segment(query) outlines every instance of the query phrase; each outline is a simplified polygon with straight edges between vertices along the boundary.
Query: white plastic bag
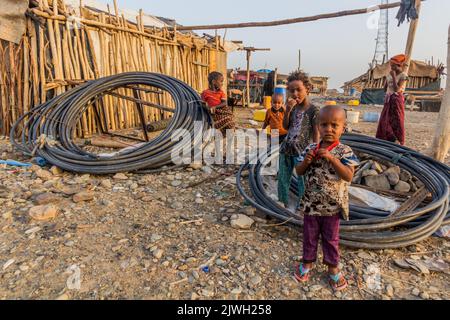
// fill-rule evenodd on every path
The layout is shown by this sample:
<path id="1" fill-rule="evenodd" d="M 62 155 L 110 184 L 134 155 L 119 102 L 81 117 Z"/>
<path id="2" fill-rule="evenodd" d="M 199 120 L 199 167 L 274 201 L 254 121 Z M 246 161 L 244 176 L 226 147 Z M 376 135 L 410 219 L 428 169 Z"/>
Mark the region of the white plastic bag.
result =
<path id="1" fill-rule="evenodd" d="M 385 197 L 379 195 L 375 193 L 365 189 L 349 186 L 349 195 L 361 201 L 369 206 L 369 207 L 392 213 L 396 211 L 400 206 L 397 202 L 392 199 Z"/>

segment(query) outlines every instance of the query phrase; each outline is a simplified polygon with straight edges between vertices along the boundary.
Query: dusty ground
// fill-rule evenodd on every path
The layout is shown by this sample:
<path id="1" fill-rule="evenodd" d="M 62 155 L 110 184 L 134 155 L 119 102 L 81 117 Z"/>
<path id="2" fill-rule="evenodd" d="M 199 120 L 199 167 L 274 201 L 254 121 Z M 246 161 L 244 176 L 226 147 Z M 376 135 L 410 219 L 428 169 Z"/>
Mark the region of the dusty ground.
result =
<path id="1" fill-rule="evenodd" d="M 450 279 L 448 273 L 436 272 L 425 274 L 396 267 L 393 260 L 397 258 L 422 259 L 428 257 L 450 261 L 450 243 L 440 238 L 431 238 L 417 245 L 397 250 L 369 251 L 342 248 L 342 261 L 350 286 L 346 292 L 334 294 L 327 285 L 324 267 L 320 266 L 314 271 L 309 285 L 300 285 L 292 278 L 293 266 L 300 258 L 302 245 L 297 230 L 286 226 L 270 226 L 277 221 L 269 221 L 257 216 L 252 208 L 246 207 L 234 184 L 235 167 L 220 167 L 178 170 L 157 175 L 139 175 L 127 174 L 123 179 L 65 173 L 56 175 L 44 173 L 37 168 L 15 170 L 10 167 L 0 168 L 0 204 L 2 208 L 0 220 L 0 299 L 274 299 L 450 299 Z M 414 112 L 407 112 L 408 145 L 426 153 L 430 145 L 436 115 Z M 60 212 L 54 219 L 41 222 L 33 220 L 29 214 L 29 209 L 36 205 L 36 196 L 45 193 L 52 193 L 57 196 L 51 200 Z M 254 219 L 255 223 L 250 230 L 233 229 L 230 225 L 230 217 L 241 212 Z M 90 189 L 93 200 L 74 203 L 71 193 Z M 12 152 L 7 140 L 1 140 L 0 146 L 1 159 L 18 158 Z M 361 122 L 353 128 L 373 135 L 376 125 Z M 247 111 L 237 110 L 241 125 L 246 126 L 251 115 Z M 207 273 L 199 267 L 205 264 L 209 266 Z M 220 178 L 204 180 L 219 176 L 214 172 L 223 173 Z M 81 281 L 77 289 L 77 273 Z"/>

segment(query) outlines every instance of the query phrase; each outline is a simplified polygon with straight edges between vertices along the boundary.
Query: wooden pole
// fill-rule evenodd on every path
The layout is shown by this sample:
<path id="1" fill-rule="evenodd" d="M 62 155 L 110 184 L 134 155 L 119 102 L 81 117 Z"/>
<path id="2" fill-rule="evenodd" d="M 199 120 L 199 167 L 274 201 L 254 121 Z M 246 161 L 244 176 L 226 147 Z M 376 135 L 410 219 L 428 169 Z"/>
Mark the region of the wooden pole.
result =
<path id="1" fill-rule="evenodd" d="M 208 25 L 186 26 L 178 26 L 177 29 L 179 31 L 196 30 L 203 30 L 226 29 L 239 28 L 260 27 L 264 27 L 284 25 L 314 21 L 318 20 L 334 18 L 353 15 L 365 14 L 370 12 L 370 8 L 362 8 L 360 9 L 349 10 L 343 11 L 323 14 L 312 16 L 281 20 L 265 22 L 252 22 L 242 23 L 226 24 Z M 394 3 L 377 6 L 380 11 L 381 10 L 394 8 L 400 6 L 401 2 L 396 2 Z"/>
<path id="2" fill-rule="evenodd" d="M 246 93 L 247 101 L 247 105 L 249 108 L 250 104 L 250 64 L 251 52 L 260 51 L 269 51 L 272 49 L 268 48 L 259 48 L 249 47 L 245 47 L 241 50 L 245 50 L 246 51 L 247 69 L 246 86 L 247 94 Z"/>
<path id="3" fill-rule="evenodd" d="M 278 68 L 275 68 L 274 73 L 274 77 L 273 81 L 274 81 L 273 85 L 274 89 L 277 85 L 278 81 Z"/>
<path id="4" fill-rule="evenodd" d="M 412 58 L 412 53 L 414 45 L 416 33 L 419 21 L 420 15 L 421 4 L 421 0 L 415 0 L 416 10 L 419 17 L 416 19 L 411 21 L 406 46 L 405 53 L 407 57 L 406 68 L 404 72 L 408 75 L 409 70 L 410 62 Z"/>
<path id="5" fill-rule="evenodd" d="M 247 107 L 250 107 L 250 66 L 251 50 L 247 50 L 246 54 L 247 66 L 247 72 L 246 83 L 246 87 L 247 93 L 246 91 L 247 101 Z"/>
<path id="6" fill-rule="evenodd" d="M 441 105 L 440 114 L 439 112 L 438 122 L 433 143 L 433 157 L 437 160 L 443 162 L 446 157 L 450 147 L 450 80 L 447 76 L 446 89 L 444 95 Z M 450 66 L 450 27 L 449 25 L 448 36 L 448 47 L 447 66 Z"/>

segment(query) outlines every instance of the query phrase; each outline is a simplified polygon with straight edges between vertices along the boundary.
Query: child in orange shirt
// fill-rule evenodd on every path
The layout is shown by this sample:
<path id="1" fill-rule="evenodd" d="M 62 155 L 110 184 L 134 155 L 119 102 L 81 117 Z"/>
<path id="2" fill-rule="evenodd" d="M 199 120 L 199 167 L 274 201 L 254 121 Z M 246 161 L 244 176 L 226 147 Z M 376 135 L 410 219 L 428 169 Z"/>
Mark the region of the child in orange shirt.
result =
<path id="1" fill-rule="evenodd" d="M 202 93 L 201 98 L 207 105 L 209 107 L 217 130 L 221 130 L 224 135 L 227 129 L 234 129 L 235 125 L 233 112 L 227 104 L 226 96 L 222 89 L 223 85 L 224 79 L 223 75 L 219 72 L 211 72 L 208 77 L 209 88 Z"/>
<path id="2" fill-rule="evenodd" d="M 264 123 L 263 130 L 270 126 L 271 131 L 278 130 L 279 142 L 282 142 L 285 138 L 287 134 L 287 130 L 283 126 L 283 121 L 285 112 L 284 103 L 284 98 L 282 94 L 273 94 L 272 99 L 272 107 L 267 110 L 265 119 Z M 274 133 L 271 134 L 274 136 Z"/>

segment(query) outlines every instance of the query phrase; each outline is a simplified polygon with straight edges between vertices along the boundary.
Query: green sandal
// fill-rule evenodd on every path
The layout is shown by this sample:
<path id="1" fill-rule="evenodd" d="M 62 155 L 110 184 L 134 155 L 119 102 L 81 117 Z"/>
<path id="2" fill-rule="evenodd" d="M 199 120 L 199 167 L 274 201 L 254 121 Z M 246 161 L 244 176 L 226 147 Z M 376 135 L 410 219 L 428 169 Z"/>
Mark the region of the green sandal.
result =
<path id="1" fill-rule="evenodd" d="M 304 283 L 308 281 L 309 279 L 309 273 L 311 269 L 307 269 L 303 267 L 303 263 L 300 264 L 295 266 L 295 271 L 294 276 L 297 281 Z"/>

